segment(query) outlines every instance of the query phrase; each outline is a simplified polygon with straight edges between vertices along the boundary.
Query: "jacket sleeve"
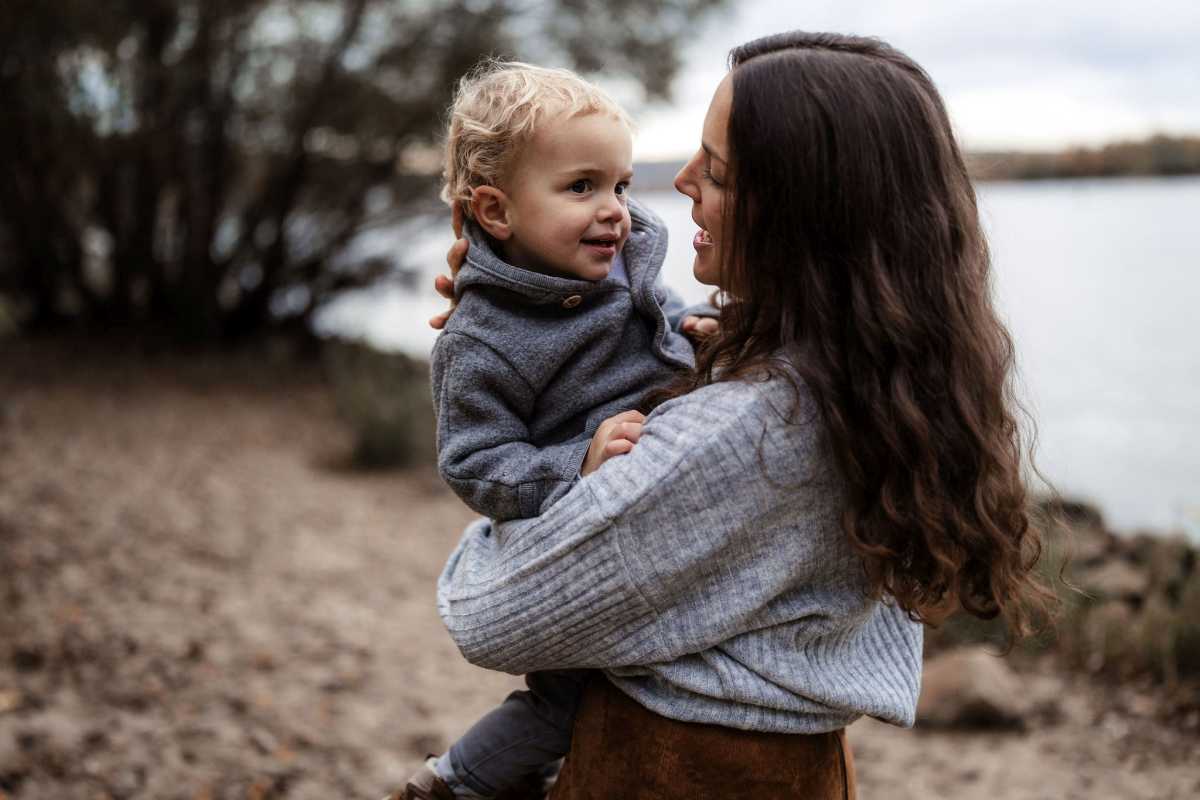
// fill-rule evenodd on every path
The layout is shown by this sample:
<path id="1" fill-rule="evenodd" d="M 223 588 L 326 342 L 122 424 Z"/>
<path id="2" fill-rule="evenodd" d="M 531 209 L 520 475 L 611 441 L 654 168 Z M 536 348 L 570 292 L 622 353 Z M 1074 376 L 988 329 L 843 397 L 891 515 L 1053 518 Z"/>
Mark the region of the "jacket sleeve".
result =
<path id="1" fill-rule="evenodd" d="M 577 477 L 590 439 L 543 447 L 531 445 L 527 423 L 534 411 L 536 395 L 529 383 L 504 357 L 483 342 L 464 334 L 449 332 L 439 337 L 430 362 L 437 422 L 438 467 L 443 478 L 470 508 L 497 521 L 534 517 L 548 508 L 569 489 Z"/>
<path id="2" fill-rule="evenodd" d="M 688 305 L 676 291 L 660 282 L 655 288 L 655 294 L 667 318 L 670 328 L 680 334 L 683 320 L 688 316 L 696 316 L 717 318 L 721 315 L 719 309 L 708 303 L 703 303 Z"/>
<path id="3" fill-rule="evenodd" d="M 807 580 L 820 567 L 817 554 L 826 543 L 797 536 L 792 520 L 805 514 L 806 491 L 795 489 L 794 475 L 763 473 L 755 446 L 764 441 L 761 415 L 746 407 L 696 399 L 666 403 L 648 419 L 639 442 L 630 454 L 612 459 L 579 483 L 543 517 L 494 526 L 482 522 L 467 530 L 439 580 L 439 612 L 466 659 L 482 667 L 516 673 L 574 667 L 611 668 L 668 661 L 705 650 L 740 633 L 770 624 L 781 609 L 776 600 Z M 788 457 L 776 461 L 800 467 L 808 462 L 790 441 Z M 829 491 L 813 482 L 807 491 Z"/>

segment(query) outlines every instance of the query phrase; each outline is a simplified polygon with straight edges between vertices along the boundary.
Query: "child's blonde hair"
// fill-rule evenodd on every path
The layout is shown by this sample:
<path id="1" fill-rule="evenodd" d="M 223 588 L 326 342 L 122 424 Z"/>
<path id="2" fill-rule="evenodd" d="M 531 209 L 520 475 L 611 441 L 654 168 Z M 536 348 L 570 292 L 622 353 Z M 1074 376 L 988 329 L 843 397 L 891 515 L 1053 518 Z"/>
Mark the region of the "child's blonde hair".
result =
<path id="1" fill-rule="evenodd" d="M 522 146 L 532 137 L 538 125 L 547 119 L 564 115 L 568 117 L 600 112 L 611 114 L 632 129 L 632 120 L 607 93 L 568 70 L 545 68 L 519 62 L 487 60 L 460 79 L 449 114 L 441 199 L 448 204 L 460 203 L 467 217 L 471 218 L 470 201 L 474 187 L 499 184 Z"/>

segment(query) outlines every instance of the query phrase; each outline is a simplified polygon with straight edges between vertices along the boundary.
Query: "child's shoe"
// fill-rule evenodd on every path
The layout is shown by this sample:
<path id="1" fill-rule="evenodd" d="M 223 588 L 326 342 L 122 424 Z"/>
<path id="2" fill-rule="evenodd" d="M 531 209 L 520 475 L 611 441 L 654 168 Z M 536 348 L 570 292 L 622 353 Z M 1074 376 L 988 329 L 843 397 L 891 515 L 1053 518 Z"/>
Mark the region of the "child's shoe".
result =
<path id="1" fill-rule="evenodd" d="M 419 771 L 409 778 L 404 788 L 394 791 L 383 800 L 456 800 L 451 788 L 435 773 L 432 763 L 436 758 L 429 758 Z"/>
<path id="2" fill-rule="evenodd" d="M 420 770 L 408 779 L 404 788 L 394 791 L 382 800 L 457 800 L 454 792 L 435 770 L 437 756 L 430 756 Z M 557 763 L 547 769 L 544 775 L 539 774 L 531 775 L 519 784 L 501 791 L 492 800 L 543 800 L 557 775 Z"/>

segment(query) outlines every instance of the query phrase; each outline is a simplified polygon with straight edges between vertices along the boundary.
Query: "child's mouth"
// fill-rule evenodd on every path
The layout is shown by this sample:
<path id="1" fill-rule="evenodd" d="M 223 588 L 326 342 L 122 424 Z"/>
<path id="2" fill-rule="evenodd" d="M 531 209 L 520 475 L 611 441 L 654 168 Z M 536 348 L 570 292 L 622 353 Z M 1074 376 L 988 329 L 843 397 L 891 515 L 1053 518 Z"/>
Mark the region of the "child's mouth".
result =
<path id="1" fill-rule="evenodd" d="M 615 255 L 618 240 L 614 237 L 597 237 L 599 238 L 585 239 L 581 240 L 584 245 L 589 249 L 599 254 L 606 255 Z"/>

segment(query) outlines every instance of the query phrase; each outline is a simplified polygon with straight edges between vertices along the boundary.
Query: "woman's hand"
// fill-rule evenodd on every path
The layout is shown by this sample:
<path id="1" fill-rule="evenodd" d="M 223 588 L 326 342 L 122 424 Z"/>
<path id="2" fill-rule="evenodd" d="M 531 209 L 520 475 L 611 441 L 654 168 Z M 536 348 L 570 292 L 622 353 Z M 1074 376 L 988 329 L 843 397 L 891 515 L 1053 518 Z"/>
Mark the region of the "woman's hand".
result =
<path id="1" fill-rule="evenodd" d="M 640 437 L 645 417 L 641 412 L 631 410 L 614 415 L 600 424 L 594 436 L 580 471 L 581 475 L 586 476 L 593 472 L 603 463 L 610 458 L 631 452 Z"/>
<path id="2" fill-rule="evenodd" d="M 463 221 L 463 212 L 459 204 L 455 203 L 452 208 L 452 226 L 456 239 L 447 253 L 447 263 L 450 270 L 450 277 L 443 275 L 435 276 L 434 287 L 438 294 L 450 301 L 450 308 L 446 311 L 432 317 L 429 321 L 429 326 L 440 331 L 445 325 L 454 310 L 456 303 L 454 293 L 454 279 L 465 260 L 469 245 L 462 233 Z"/>

